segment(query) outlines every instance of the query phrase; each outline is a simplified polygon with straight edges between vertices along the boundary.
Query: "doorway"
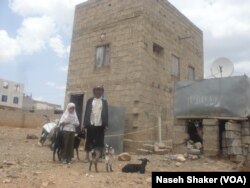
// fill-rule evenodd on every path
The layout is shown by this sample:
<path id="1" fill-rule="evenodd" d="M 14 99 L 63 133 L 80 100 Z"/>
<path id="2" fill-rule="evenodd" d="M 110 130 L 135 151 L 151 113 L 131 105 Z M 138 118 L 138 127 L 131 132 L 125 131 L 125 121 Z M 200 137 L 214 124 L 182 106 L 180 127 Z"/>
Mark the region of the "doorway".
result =
<path id="1" fill-rule="evenodd" d="M 70 102 L 74 103 L 76 108 L 76 113 L 80 123 L 80 129 L 82 126 L 83 113 L 83 109 L 84 95 L 82 94 L 72 94 L 70 97 Z"/>

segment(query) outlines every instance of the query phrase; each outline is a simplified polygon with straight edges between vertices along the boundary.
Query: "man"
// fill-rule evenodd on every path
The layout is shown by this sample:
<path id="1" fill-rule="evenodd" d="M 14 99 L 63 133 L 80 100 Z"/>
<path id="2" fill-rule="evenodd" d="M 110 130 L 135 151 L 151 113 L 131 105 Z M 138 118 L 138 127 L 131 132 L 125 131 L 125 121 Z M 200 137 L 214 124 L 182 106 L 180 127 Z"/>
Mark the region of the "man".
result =
<path id="1" fill-rule="evenodd" d="M 93 89 L 93 91 L 94 97 L 90 98 L 87 102 L 85 111 L 84 120 L 84 128 L 87 129 L 87 136 L 85 146 L 86 155 L 86 159 L 88 160 L 89 152 L 94 148 L 98 148 L 103 149 L 104 147 L 104 133 L 108 126 L 108 105 L 107 101 L 103 99 L 104 90 L 103 86 L 98 86 Z"/>

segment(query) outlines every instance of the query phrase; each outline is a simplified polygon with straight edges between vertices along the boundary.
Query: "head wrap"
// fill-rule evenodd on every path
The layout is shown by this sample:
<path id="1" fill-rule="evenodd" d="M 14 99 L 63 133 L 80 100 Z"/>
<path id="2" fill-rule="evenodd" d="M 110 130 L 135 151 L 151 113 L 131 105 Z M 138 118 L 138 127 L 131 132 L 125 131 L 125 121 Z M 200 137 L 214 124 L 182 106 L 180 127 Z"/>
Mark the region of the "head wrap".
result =
<path id="1" fill-rule="evenodd" d="M 75 108 L 75 104 L 73 103 L 69 103 L 59 122 L 60 124 L 64 122 L 65 123 L 75 124 L 79 124 L 79 122 L 75 109 L 74 112 L 70 113 L 69 110 L 69 109 L 73 107 L 74 108 Z"/>

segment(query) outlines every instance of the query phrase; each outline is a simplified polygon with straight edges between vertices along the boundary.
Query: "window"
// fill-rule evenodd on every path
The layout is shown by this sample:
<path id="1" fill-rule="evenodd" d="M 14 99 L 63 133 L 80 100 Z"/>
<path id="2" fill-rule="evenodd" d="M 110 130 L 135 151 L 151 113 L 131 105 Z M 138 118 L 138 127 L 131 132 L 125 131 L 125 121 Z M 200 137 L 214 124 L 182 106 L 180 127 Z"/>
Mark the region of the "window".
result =
<path id="1" fill-rule="evenodd" d="M 13 99 L 13 103 L 16 104 L 18 104 L 19 100 L 19 98 L 18 97 L 14 97 Z"/>
<path id="2" fill-rule="evenodd" d="M 172 56 L 171 62 L 172 66 L 172 76 L 177 77 L 175 78 L 180 78 L 180 69 L 179 71 L 180 67 L 179 58 L 173 55 Z"/>
<path id="3" fill-rule="evenodd" d="M 9 86 L 8 82 L 3 81 L 5 82 L 3 82 L 3 87 L 4 89 L 8 89 L 8 85 Z"/>
<path id="4" fill-rule="evenodd" d="M 188 69 L 188 80 L 195 80 L 195 68 L 191 66 L 189 66 Z"/>
<path id="5" fill-rule="evenodd" d="M 164 48 L 159 45 L 155 43 L 153 43 L 153 53 L 158 56 L 159 56 L 163 55 L 164 49 Z"/>
<path id="6" fill-rule="evenodd" d="M 20 85 L 19 84 L 15 84 L 14 86 L 14 90 L 15 92 L 19 92 L 20 90 Z"/>
<path id="7" fill-rule="evenodd" d="M 96 49 L 96 62 L 95 66 L 96 68 L 100 68 L 104 66 L 109 64 L 109 45 L 105 45 L 101 46 L 98 46 Z"/>
<path id="8" fill-rule="evenodd" d="M 2 102 L 7 102 L 7 97 L 8 99 L 7 95 L 2 95 Z"/>

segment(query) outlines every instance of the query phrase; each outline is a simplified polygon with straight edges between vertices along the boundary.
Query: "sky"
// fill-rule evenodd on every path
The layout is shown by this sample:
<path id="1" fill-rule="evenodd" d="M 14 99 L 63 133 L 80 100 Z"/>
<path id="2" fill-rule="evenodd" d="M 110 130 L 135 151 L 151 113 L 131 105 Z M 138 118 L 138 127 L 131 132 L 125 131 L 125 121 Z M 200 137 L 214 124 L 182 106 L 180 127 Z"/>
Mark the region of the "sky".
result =
<path id="1" fill-rule="evenodd" d="M 70 48 L 75 5 L 87 0 L 0 0 L 0 78 L 23 83 L 25 86 L 25 93 L 33 96 L 35 99 L 63 105 L 65 92 Z M 204 43 L 204 77 L 211 78 L 210 68 L 213 61 L 220 57 L 226 57 L 232 61 L 234 65 L 234 75 L 241 75 L 246 74 L 250 77 L 250 0 L 168 0 L 188 18 L 203 31 Z"/>

